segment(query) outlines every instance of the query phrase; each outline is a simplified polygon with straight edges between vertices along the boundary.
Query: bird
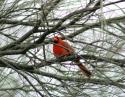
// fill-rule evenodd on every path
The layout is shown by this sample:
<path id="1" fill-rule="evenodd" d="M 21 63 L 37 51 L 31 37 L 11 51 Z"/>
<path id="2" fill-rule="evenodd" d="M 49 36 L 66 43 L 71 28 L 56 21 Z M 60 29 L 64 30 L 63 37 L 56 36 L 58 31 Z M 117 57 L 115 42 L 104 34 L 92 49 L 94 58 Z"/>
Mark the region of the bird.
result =
<path id="1" fill-rule="evenodd" d="M 56 58 L 60 58 L 67 57 L 71 55 L 75 54 L 75 49 L 67 42 L 60 37 L 58 36 L 54 36 L 52 40 L 53 42 L 53 54 Z M 90 78 L 92 74 L 80 61 L 80 57 L 79 56 L 75 59 L 74 60 L 74 61 L 76 64 L 80 69 L 83 74 L 89 78 Z"/>

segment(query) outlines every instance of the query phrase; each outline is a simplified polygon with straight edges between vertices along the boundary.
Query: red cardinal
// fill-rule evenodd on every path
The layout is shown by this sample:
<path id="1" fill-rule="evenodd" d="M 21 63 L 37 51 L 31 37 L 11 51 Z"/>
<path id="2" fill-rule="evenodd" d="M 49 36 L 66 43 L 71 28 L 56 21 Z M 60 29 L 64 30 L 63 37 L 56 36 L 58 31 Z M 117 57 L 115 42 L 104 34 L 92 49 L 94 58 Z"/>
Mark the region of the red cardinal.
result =
<path id="1" fill-rule="evenodd" d="M 53 45 L 53 53 L 56 58 L 58 58 L 68 56 L 73 55 L 75 51 L 73 48 L 74 47 L 72 47 L 65 41 L 60 38 L 61 37 L 55 36 L 53 39 L 54 44 Z M 88 77 L 90 78 L 92 74 L 91 73 L 80 61 L 80 58 L 78 58 L 73 62 L 77 63 L 78 67 L 80 68 L 83 73 L 84 74 Z"/>

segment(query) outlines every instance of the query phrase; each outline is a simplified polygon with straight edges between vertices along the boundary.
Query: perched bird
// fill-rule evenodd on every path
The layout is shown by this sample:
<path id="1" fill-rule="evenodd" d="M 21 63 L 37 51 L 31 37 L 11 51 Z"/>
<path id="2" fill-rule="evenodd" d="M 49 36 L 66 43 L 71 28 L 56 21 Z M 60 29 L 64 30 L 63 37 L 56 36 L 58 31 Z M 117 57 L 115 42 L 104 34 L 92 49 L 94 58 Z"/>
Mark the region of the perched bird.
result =
<path id="1" fill-rule="evenodd" d="M 72 46 L 71 47 L 69 43 L 61 39 L 60 37 L 56 36 L 53 38 L 54 45 L 53 43 L 53 53 L 56 58 L 65 57 L 69 56 L 74 54 L 75 52 L 74 48 Z M 74 61 L 78 66 L 82 72 L 84 74 L 88 77 L 90 78 L 92 74 L 91 73 L 80 61 L 80 59 L 78 56 Z"/>

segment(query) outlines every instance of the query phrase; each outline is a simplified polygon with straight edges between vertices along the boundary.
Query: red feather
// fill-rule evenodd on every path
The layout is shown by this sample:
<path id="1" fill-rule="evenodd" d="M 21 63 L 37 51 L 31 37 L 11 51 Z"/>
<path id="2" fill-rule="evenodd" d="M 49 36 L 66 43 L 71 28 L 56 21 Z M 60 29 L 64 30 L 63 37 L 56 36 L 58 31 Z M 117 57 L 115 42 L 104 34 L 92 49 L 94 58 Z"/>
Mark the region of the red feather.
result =
<path id="1" fill-rule="evenodd" d="M 73 47 L 70 46 L 69 43 L 61 39 L 60 37 L 56 36 L 53 38 L 54 43 L 53 46 L 53 53 L 56 58 L 67 56 L 74 54 L 75 50 L 74 51 Z M 76 62 L 78 66 L 81 70 L 83 73 L 84 74 L 88 77 L 90 77 L 92 75 L 90 71 L 81 63 L 79 58 L 74 61 Z"/>

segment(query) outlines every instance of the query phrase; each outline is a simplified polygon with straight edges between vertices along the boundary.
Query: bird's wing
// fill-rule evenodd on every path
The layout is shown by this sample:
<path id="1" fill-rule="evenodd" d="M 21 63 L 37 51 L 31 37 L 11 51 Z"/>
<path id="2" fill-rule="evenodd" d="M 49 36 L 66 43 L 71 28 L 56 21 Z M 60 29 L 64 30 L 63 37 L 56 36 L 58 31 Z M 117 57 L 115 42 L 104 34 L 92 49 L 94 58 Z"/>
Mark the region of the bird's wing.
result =
<path id="1" fill-rule="evenodd" d="M 75 51 L 74 48 L 67 42 L 65 40 L 63 45 L 66 49 L 67 47 L 67 51 L 71 54 L 74 54 Z"/>

